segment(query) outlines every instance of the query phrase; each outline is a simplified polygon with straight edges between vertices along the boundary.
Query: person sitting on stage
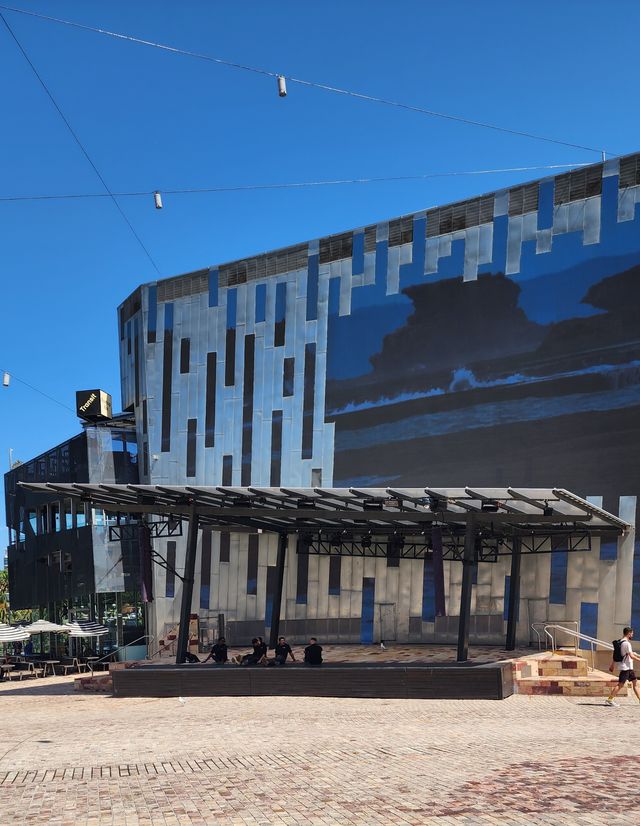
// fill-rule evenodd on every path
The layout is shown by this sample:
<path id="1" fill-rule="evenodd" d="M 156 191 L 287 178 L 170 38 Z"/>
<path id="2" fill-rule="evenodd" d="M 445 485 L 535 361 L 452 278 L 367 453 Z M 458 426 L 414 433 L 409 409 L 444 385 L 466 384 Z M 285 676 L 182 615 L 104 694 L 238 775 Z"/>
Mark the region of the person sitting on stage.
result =
<path id="1" fill-rule="evenodd" d="M 228 650 L 225 639 L 224 637 L 220 637 L 217 642 L 213 645 L 209 654 L 203 663 L 206 663 L 209 659 L 213 659 L 214 663 L 223 664 L 228 661 Z"/>
<path id="2" fill-rule="evenodd" d="M 308 666 L 316 667 L 321 665 L 323 661 L 322 656 L 322 648 L 318 643 L 316 637 L 311 637 L 309 646 L 304 649 L 304 664 Z"/>
<path id="3" fill-rule="evenodd" d="M 249 654 L 232 658 L 232 662 L 243 666 L 260 664 L 264 657 L 264 652 L 263 647 L 264 643 L 260 643 L 259 638 L 253 638 L 252 641 L 253 651 Z"/>
<path id="4" fill-rule="evenodd" d="M 188 649 L 185 655 L 185 662 L 188 663 L 199 663 L 200 661 L 198 657 L 190 652 Z"/>
<path id="5" fill-rule="evenodd" d="M 268 647 L 267 645 L 264 641 L 262 637 L 257 637 L 261 649 L 262 655 L 261 659 L 266 658 L 268 651 Z"/>
<path id="6" fill-rule="evenodd" d="M 275 647 L 274 665 L 285 666 L 288 656 L 290 656 L 291 660 L 295 662 L 295 657 L 290 646 L 286 641 L 285 636 L 280 636 Z"/>

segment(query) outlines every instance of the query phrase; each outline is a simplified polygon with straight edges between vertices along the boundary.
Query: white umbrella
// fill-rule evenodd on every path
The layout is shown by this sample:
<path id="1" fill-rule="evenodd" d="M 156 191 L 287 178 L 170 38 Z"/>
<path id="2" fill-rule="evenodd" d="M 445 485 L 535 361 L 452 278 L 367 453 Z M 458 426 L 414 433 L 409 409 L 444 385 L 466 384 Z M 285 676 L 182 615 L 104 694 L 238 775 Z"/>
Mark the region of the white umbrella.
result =
<path id="1" fill-rule="evenodd" d="M 70 637 L 95 637 L 102 636 L 109 633 L 109 628 L 92 621 L 78 621 L 66 624 L 62 627 L 64 632 L 68 633 Z"/>
<path id="2" fill-rule="evenodd" d="M 43 619 L 40 619 L 25 626 L 24 629 L 32 634 L 40 633 L 59 632 L 63 632 L 67 628 L 63 625 L 53 623 Z"/>
<path id="3" fill-rule="evenodd" d="M 16 627 L 0 623 L 0 643 L 4 643 L 18 641 L 23 641 L 29 638 L 30 635 L 28 631 L 21 627 Z"/>

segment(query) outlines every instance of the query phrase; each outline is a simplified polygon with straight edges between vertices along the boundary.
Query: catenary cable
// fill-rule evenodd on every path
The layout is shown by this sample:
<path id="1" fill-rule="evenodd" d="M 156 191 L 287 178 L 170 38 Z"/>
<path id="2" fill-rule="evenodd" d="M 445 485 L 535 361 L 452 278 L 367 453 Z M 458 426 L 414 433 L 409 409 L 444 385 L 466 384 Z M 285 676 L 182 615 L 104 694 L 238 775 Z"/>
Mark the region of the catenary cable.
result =
<path id="1" fill-rule="evenodd" d="M 1 372 L 6 373 L 10 376 L 11 380 L 15 380 L 29 388 L 33 391 L 38 393 L 49 400 L 70 411 L 76 415 L 76 410 L 70 407 L 66 404 L 51 396 L 23 379 L 22 379 L 17 376 L 11 370 L 4 370 Z"/>
<path id="2" fill-rule="evenodd" d="M 452 121 L 513 135 L 597 153 L 603 155 L 605 150 L 520 130 L 428 109 L 377 96 L 361 93 L 327 84 L 295 77 L 277 72 L 232 61 L 198 52 L 187 50 L 113 31 L 14 7 L 0 5 L 1 9 L 80 29 L 177 54 L 211 62 L 233 68 L 275 78 L 282 77 L 293 83 L 367 101 L 411 111 L 433 117 Z"/>
<path id="3" fill-rule="evenodd" d="M 128 226 L 131 232 L 153 266 L 156 272 L 160 275 L 160 270 L 150 253 L 117 201 L 97 167 L 59 106 L 50 90 L 23 47 L 3 14 L 0 11 L 0 18 L 26 61 L 35 75 L 65 125 L 106 191 L 106 195 L 111 198 L 118 211 Z"/>
<path id="4" fill-rule="evenodd" d="M 588 166 L 590 164 L 575 163 L 475 170 L 427 173 L 418 175 L 394 176 L 278 183 L 268 184 L 252 184 L 201 188 L 161 189 L 162 194 L 177 195 L 284 189 L 384 182 L 423 180 L 444 177 L 471 176 L 530 171 L 551 170 Z M 64 194 L 14 195 L 0 196 L 0 202 L 78 199 L 85 199 L 110 197 L 110 193 L 68 193 Z M 123 198 L 127 197 L 152 196 L 156 190 L 119 192 L 111 193 L 113 197 Z"/>

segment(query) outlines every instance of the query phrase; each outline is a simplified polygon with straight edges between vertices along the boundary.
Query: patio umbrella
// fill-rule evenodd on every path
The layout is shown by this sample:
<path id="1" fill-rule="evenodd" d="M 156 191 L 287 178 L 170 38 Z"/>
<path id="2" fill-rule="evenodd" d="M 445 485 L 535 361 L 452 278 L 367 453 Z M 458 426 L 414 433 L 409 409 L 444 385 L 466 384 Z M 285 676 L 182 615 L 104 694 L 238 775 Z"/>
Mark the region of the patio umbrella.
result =
<path id="1" fill-rule="evenodd" d="M 92 621 L 83 621 L 81 620 L 63 625 L 61 630 L 69 634 L 70 637 L 95 637 L 102 636 L 109 633 L 109 628 Z"/>
<path id="2" fill-rule="evenodd" d="M 27 630 L 23 628 L 0 623 L 0 643 L 4 643 L 18 641 L 23 641 L 29 638 L 30 634 Z"/>
<path id="3" fill-rule="evenodd" d="M 60 632 L 66 631 L 66 626 L 50 622 L 44 619 L 40 619 L 25 626 L 23 629 L 33 634 L 39 633 Z"/>

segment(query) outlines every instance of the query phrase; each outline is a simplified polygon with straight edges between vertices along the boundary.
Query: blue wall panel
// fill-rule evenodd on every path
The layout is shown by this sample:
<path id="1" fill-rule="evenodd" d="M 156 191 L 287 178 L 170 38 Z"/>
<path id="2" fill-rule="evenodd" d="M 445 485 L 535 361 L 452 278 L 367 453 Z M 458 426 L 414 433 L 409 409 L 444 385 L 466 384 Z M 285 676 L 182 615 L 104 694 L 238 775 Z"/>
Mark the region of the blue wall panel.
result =
<path id="1" fill-rule="evenodd" d="M 559 550 L 551 553 L 551 559 L 549 602 L 557 604 L 566 604 L 567 579 L 568 551 Z"/>
<path id="2" fill-rule="evenodd" d="M 256 285 L 255 308 L 255 322 L 257 323 L 264 322 L 266 318 L 266 283 Z"/>
<path id="3" fill-rule="evenodd" d="M 504 584 L 504 597 L 503 614 L 503 618 L 505 621 L 508 620 L 508 609 L 510 593 L 510 583 L 511 577 L 506 574 Z M 520 621 L 519 620 L 519 614 L 520 602 L 516 606 L 516 622 Z"/>
<path id="4" fill-rule="evenodd" d="M 598 603 L 581 602 L 580 615 L 580 633 L 584 634 L 597 639 L 598 615 Z M 590 644 L 585 640 L 580 640 L 580 649 L 590 649 Z"/>
<path id="5" fill-rule="evenodd" d="M 217 268 L 211 268 L 209 272 L 208 307 L 214 307 L 218 306 L 218 296 L 219 274 Z"/>
<path id="6" fill-rule="evenodd" d="M 374 627 L 375 595 L 375 578 L 371 577 L 363 577 L 362 601 L 361 624 L 361 643 L 373 643 Z"/>
<path id="7" fill-rule="evenodd" d="M 602 538 L 600 546 L 600 559 L 603 560 L 613 561 L 617 559 L 617 544 L 618 544 L 616 540 L 610 541 L 606 541 Z"/>
<path id="8" fill-rule="evenodd" d="M 425 558 L 423 572 L 423 586 L 422 609 L 422 620 L 426 622 L 434 622 L 436 614 L 435 595 L 434 570 L 433 561 L 431 558 Z"/>

